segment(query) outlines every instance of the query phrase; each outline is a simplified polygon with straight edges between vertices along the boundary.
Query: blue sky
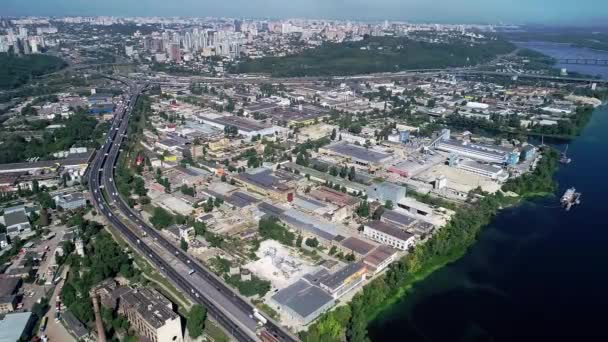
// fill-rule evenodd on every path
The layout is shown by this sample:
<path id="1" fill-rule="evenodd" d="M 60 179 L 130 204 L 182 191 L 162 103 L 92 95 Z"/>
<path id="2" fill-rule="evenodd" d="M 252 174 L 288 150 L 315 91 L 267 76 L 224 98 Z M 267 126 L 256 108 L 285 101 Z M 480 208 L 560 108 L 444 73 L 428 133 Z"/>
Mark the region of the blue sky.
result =
<path id="1" fill-rule="evenodd" d="M 608 23 L 608 0 L 431 0 L 0 0 L 0 15 L 107 15 L 130 16 L 138 15 L 147 16 L 200 16 L 265 17 L 296 17 L 381 20 L 385 19 L 430 22 L 473 23 L 523 23 L 597 25 Z"/>

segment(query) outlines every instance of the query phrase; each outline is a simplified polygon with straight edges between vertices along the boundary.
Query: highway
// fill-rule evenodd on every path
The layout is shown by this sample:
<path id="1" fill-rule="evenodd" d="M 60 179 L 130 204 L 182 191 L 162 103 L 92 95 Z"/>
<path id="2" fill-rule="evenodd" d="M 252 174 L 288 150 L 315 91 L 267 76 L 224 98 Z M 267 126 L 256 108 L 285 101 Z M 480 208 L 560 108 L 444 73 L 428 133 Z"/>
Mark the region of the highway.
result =
<path id="1" fill-rule="evenodd" d="M 119 195 L 113 180 L 113 172 L 121 150 L 121 145 L 126 137 L 129 117 L 139 95 L 144 87 L 134 84 L 127 80 L 122 80 L 130 85 L 130 97 L 125 106 L 119 106 L 105 143 L 99 151 L 89 169 L 89 187 L 93 196 L 93 203 L 100 213 L 122 234 L 125 239 L 154 265 L 170 280 L 190 296 L 193 300 L 206 306 L 213 317 L 239 341 L 257 341 L 256 333 L 257 321 L 252 315 L 254 307 L 250 302 L 236 293 L 218 277 L 166 239 L 155 229 L 142 220 L 137 213 L 133 212 Z M 285 331 L 275 322 L 268 319 L 264 328 L 280 341 L 297 341 L 296 337 Z M 119 219 L 116 210 L 123 216 L 138 233 L 129 228 Z M 188 275 L 190 268 L 196 273 Z M 163 249 L 159 254 L 158 249 Z"/>
<path id="2" fill-rule="evenodd" d="M 167 75 L 159 77 L 140 76 L 139 80 L 154 84 L 168 86 L 177 86 L 188 87 L 193 82 L 200 82 L 212 84 L 247 84 L 268 83 L 290 85 L 310 84 L 325 81 L 334 81 L 338 82 L 351 81 L 355 80 L 360 82 L 378 80 L 398 79 L 417 75 L 421 76 L 428 75 L 444 74 L 455 75 L 471 75 L 513 77 L 559 82 L 588 83 L 608 84 L 608 80 L 576 77 L 543 75 L 520 73 L 476 70 L 472 68 L 453 68 L 451 69 L 425 69 L 404 71 L 392 73 L 385 73 L 345 76 L 319 76 L 287 77 L 277 78 L 258 75 L 252 75 L 248 77 L 226 77 L 220 78 L 195 76 L 187 78 Z"/>

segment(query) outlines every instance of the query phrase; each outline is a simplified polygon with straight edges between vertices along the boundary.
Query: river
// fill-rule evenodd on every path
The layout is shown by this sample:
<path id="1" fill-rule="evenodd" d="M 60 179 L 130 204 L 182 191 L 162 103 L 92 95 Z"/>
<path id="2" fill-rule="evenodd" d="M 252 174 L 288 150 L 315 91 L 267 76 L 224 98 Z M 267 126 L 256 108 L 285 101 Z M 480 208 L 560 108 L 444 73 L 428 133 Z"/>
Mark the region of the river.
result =
<path id="1" fill-rule="evenodd" d="M 415 285 L 407 295 L 379 315 L 368 327 L 371 341 L 498 341 L 545 340 L 570 337 L 576 340 L 606 340 L 608 336 L 605 320 L 605 311 L 608 307 L 608 266 L 608 225 L 606 217 L 608 213 L 608 180 L 606 175 L 608 168 L 608 107 L 600 107 L 595 111 L 591 120 L 580 136 L 570 143 L 568 153 L 573 159 L 572 164 L 560 168 L 555 176 L 560 188 L 554 196 L 527 201 L 518 206 L 502 211 L 480 235 L 478 240 L 462 258 L 439 270 Z M 528 46 L 556 58 L 599 53 L 557 44 L 529 43 Z M 566 212 L 558 206 L 559 197 L 568 186 L 574 186 L 582 192 L 582 204 Z M 608 78 L 608 67 L 563 66 L 579 72 Z M 603 53 L 604 59 L 608 59 L 608 53 Z"/>

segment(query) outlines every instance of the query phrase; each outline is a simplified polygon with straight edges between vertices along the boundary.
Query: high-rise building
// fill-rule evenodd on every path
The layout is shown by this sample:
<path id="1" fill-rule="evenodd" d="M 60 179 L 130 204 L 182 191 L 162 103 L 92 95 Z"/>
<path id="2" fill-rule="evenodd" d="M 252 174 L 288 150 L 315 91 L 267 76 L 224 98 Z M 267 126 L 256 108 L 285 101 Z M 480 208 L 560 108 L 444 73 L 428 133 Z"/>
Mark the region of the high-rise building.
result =
<path id="1" fill-rule="evenodd" d="M 171 61 L 177 63 L 181 62 L 181 54 L 180 45 L 175 43 L 172 43 L 170 47 L 169 53 Z"/>
<path id="2" fill-rule="evenodd" d="M 126 45 L 125 48 L 125 54 L 129 57 L 131 57 L 133 55 L 134 51 L 133 46 Z"/>
<path id="3" fill-rule="evenodd" d="M 184 36 L 183 42 L 183 46 L 185 51 L 190 51 L 192 48 L 192 36 L 190 32 L 186 32 Z"/>
<path id="4" fill-rule="evenodd" d="M 26 38 L 28 35 L 28 29 L 25 27 L 19 27 L 19 35 L 18 33 L 19 38 Z"/>

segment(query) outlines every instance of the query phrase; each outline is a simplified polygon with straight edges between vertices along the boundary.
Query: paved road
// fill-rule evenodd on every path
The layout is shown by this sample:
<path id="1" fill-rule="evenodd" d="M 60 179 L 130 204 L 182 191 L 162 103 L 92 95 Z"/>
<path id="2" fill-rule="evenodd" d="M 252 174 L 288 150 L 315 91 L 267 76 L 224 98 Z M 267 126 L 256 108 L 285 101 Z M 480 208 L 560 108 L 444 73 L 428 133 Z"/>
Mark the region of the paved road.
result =
<path id="1" fill-rule="evenodd" d="M 66 342 L 76 342 L 76 340 L 67 330 L 64 325 L 59 322 L 55 322 L 56 300 L 57 296 L 61 293 L 61 290 L 63 286 L 65 277 L 69 269 L 68 267 L 65 267 L 62 274 L 62 279 L 57 285 L 54 290 L 49 302 L 50 308 L 47 313 L 48 320 L 47 327 L 45 333 L 51 342 L 57 341 Z"/>
<path id="2" fill-rule="evenodd" d="M 93 202 L 100 212 L 126 239 L 133 246 L 164 273 L 167 277 L 188 294 L 195 301 L 205 305 L 212 316 L 239 340 L 244 341 L 250 341 L 258 339 L 255 334 L 256 322 L 251 316 L 253 310 L 253 306 L 234 292 L 216 277 L 170 243 L 154 230 L 133 213 L 129 209 L 117 193 L 112 177 L 113 171 L 128 125 L 128 117 L 143 87 L 131 84 L 133 94 L 124 109 L 120 108 L 116 115 L 106 142 L 100 150 L 89 170 L 89 186 L 93 195 Z M 166 253 L 162 256 L 150 247 L 143 238 L 147 235 L 153 237 L 154 241 L 171 253 L 175 252 L 175 260 L 170 263 L 166 257 Z M 270 321 L 266 328 L 281 340 L 288 341 L 293 341 L 297 339 L 281 329 L 276 323 Z M 123 223 L 112 210 L 110 204 L 124 213 L 123 219 L 128 218 L 139 231 L 137 234 Z M 196 269 L 196 274 L 188 275 L 189 268 Z M 106 194 L 102 194 L 102 188 L 106 188 Z"/>

